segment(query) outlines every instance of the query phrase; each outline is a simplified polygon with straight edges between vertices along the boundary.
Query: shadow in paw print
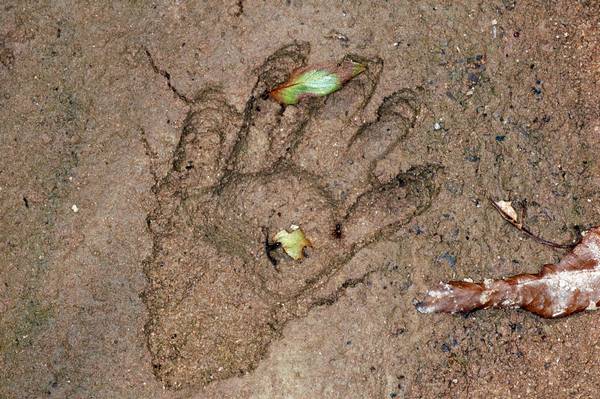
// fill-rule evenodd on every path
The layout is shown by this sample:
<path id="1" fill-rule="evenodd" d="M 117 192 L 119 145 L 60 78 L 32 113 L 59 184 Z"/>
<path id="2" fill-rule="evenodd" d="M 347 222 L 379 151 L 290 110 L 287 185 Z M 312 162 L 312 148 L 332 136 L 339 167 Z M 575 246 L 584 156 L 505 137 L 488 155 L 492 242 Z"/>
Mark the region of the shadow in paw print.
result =
<path id="1" fill-rule="evenodd" d="M 146 266 L 149 284 L 144 296 L 151 316 L 146 330 L 156 376 L 167 386 L 202 385 L 254 369 L 285 323 L 306 313 L 306 303 L 318 303 L 317 286 L 332 276 L 361 249 L 391 234 L 428 207 L 436 192 L 434 177 L 437 167 L 433 165 L 416 166 L 388 181 L 381 181 L 373 174 L 376 167 L 406 136 L 415 122 L 420 106 L 417 93 L 403 89 L 385 99 L 374 122 L 361 126 L 357 117 L 369 101 L 376 87 L 382 67 L 380 59 L 361 59 L 368 67 L 368 72 L 354 79 L 342 90 L 326 98 L 310 100 L 298 106 L 284 108 L 262 96 L 267 90 L 285 79 L 292 70 L 305 64 L 310 49 L 307 43 L 295 43 L 277 51 L 256 71 L 259 79 L 241 116 L 229 105 L 218 91 L 204 90 L 193 100 L 174 156 L 172 169 L 155 189 L 158 205 L 148 219 L 154 238 L 154 251 Z M 299 262 L 293 261 L 278 250 L 272 254 L 280 263 L 276 272 L 264 251 L 264 230 L 274 232 L 299 224 L 313 243 L 308 257 Z"/>

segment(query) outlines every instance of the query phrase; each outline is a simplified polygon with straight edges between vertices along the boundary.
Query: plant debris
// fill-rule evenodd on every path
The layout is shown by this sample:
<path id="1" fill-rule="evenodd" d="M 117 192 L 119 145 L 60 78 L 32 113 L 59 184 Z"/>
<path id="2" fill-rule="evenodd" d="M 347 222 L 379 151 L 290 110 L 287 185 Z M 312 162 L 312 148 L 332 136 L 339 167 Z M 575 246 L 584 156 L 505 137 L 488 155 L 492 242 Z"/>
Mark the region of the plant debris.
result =
<path id="1" fill-rule="evenodd" d="M 359 62 L 352 60 L 351 57 L 346 57 L 338 64 L 309 66 L 297 69 L 291 75 L 288 80 L 275 88 L 270 92 L 270 96 L 279 103 L 287 105 L 297 104 L 303 98 L 325 96 L 338 90 L 349 80 L 366 70 L 366 66 Z"/>
<path id="2" fill-rule="evenodd" d="M 343 43 L 347 43 L 349 40 L 349 38 L 344 34 L 338 31 L 334 30 L 330 30 L 328 34 L 325 37 L 325 38 L 330 39 L 334 39 L 338 40 Z"/>
<path id="3" fill-rule="evenodd" d="M 512 205 L 512 201 L 493 201 L 492 199 L 492 204 L 495 205 L 502 215 L 506 215 L 510 220 L 511 221 L 516 222 L 518 221 L 518 217 L 516 212 Z"/>
<path id="4" fill-rule="evenodd" d="M 522 308 L 546 318 L 553 318 L 565 316 L 585 310 L 595 310 L 600 302 L 600 226 L 588 231 L 580 243 L 558 263 L 544 265 L 538 274 L 521 274 L 498 280 L 486 280 L 480 283 L 464 281 L 453 281 L 446 283 L 441 283 L 438 289 L 427 292 L 424 299 L 416 303 L 417 310 L 422 313 L 444 312 L 448 313 L 467 312 L 479 309 L 496 308 Z"/>
<path id="5" fill-rule="evenodd" d="M 600 303 L 600 226 L 592 228 L 586 233 L 578 244 L 556 244 L 536 236 L 528 230 L 518 218 L 510 202 L 500 201 L 493 203 L 495 207 L 507 221 L 520 230 L 543 244 L 558 248 L 574 248 L 559 263 L 544 265 L 538 274 L 521 274 L 497 280 L 487 279 L 477 284 L 469 280 L 440 283 L 439 288 L 427 292 L 424 299 L 415 303 L 417 310 L 422 313 L 443 312 L 447 313 L 468 312 L 480 309 L 495 308 L 522 308 L 545 318 L 553 318 L 566 316 L 586 310 L 596 310 Z"/>
<path id="6" fill-rule="evenodd" d="M 577 242 L 564 244 L 556 243 L 545 239 L 535 234 L 526 226 L 525 226 L 523 221 L 525 217 L 526 208 L 524 203 L 522 208 L 521 217 L 519 218 L 510 201 L 498 201 L 490 200 L 495 209 L 496 209 L 505 220 L 527 236 L 544 245 L 559 249 L 571 249 L 577 245 Z"/>
<path id="7" fill-rule="evenodd" d="M 282 230 L 277 233 L 274 238 L 274 242 L 279 243 L 285 252 L 294 260 L 301 260 L 304 256 L 304 248 L 312 246 L 311 242 L 306 238 L 302 229 L 294 225 L 290 227 L 292 231 L 291 233 L 286 230 Z"/>

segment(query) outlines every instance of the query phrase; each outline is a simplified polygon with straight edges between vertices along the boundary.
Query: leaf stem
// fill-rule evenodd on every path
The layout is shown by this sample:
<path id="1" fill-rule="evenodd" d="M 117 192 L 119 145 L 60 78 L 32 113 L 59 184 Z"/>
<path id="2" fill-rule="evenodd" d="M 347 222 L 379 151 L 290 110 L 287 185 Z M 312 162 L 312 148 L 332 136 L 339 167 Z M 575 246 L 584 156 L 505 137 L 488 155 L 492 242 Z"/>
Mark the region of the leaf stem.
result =
<path id="1" fill-rule="evenodd" d="M 577 239 L 575 242 L 563 244 L 547 240 L 535 234 L 525 225 L 523 220 L 520 221 L 516 220 L 508 214 L 491 198 L 489 200 L 494 208 L 502 217 L 505 220 L 517 229 L 527 236 L 539 243 L 556 249 L 572 249 L 579 243 L 580 239 Z"/>

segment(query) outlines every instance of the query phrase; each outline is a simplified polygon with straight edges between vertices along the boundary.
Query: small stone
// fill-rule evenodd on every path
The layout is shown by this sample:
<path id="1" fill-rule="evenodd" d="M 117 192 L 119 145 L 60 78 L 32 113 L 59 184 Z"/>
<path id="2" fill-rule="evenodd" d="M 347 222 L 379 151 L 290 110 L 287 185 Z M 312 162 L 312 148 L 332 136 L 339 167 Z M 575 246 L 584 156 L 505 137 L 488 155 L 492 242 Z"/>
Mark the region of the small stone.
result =
<path id="1" fill-rule="evenodd" d="M 462 195 L 462 191 L 463 191 L 461 182 L 455 181 L 447 181 L 444 185 L 447 190 L 451 193 L 455 195 Z"/>
<path id="2" fill-rule="evenodd" d="M 40 135 L 40 138 L 43 144 L 50 144 L 50 143 L 52 140 L 50 136 L 48 134 L 44 133 Z"/>
<path id="3" fill-rule="evenodd" d="M 342 42 L 347 43 L 349 40 L 349 38 L 344 34 L 338 31 L 334 30 L 330 30 L 328 34 L 324 37 L 330 39 L 336 39 Z"/>
<path id="4" fill-rule="evenodd" d="M 453 269 L 455 268 L 457 261 L 457 257 L 450 253 L 446 252 L 444 253 L 438 257 L 439 261 L 444 261 Z"/>
<path id="5" fill-rule="evenodd" d="M 79 210 L 80 209 L 76 206 L 78 205 L 73 204 L 71 208 L 73 212 L 77 213 Z"/>
<path id="6" fill-rule="evenodd" d="M 471 72 L 471 73 L 468 74 L 468 79 L 471 83 L 476 84 L 478 83 L 480 79 L 479 75 L 476 74 Z"/>

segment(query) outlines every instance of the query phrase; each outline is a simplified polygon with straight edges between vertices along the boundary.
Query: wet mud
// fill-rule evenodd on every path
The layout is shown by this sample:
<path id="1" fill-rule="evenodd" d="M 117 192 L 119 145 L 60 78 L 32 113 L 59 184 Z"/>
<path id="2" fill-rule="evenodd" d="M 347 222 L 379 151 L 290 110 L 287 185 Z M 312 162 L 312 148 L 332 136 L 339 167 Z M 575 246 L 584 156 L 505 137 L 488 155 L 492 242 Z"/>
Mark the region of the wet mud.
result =
<path id="1" fill-rule="evenodd" d="M 545 320 L 518 310 L 495 310 L 459 316 L 417 314 L 413 300 L 440 280 L 495 277 L 537 271 L 542 264 L 556 262 L 564 252 L 541 246 L 509 226 L 488 203 L 491 198 L 527 203 L 526 222 L 536 234 L 564 243 L 600 221 L 599 4 L 593 1 L 326 2 L 293 1 L 125 2 L 110 4 L 38 2 L 0 5 L 0 367 L 0 397 L 193 398 L 287 398 L 594 397 L 599 381 L 598 315 L 590 312 L 559 320 Z M 333 95 L 283 107 L 265 95 L 299 66 L 340 61 L 347 56 L 361 60 L 368 68 Z M 297 262 L 270 244 L 275 233 L 299 225 L 313 244 Z"/>

